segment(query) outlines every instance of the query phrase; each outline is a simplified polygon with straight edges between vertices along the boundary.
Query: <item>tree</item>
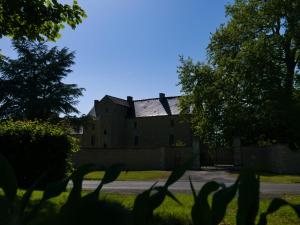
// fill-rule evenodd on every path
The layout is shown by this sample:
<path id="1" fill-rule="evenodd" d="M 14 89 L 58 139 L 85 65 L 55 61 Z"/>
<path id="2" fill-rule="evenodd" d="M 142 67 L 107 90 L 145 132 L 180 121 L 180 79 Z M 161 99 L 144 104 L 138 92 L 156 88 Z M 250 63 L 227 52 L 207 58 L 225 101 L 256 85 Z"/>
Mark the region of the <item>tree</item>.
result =
<path id="1" fill-rule="evenodd" d="M 263 138 L 268 141 L 286 142 L 293 143 L 300 141 L 299 131 L 300 127 L 299 113 L 300 109 L 299 63 L 300 58 L 300 0 L 237 0 L 232 4 L 226 6 L 226 13 L 229 18 L 228 23 L 221 25 L 212 36 L 208 49 L 208 65 L 193 62 L 189 59 L 181 59 L 181 65 L 178 70 L 183 93 L 187 96 L 183 99 L 191 99 L 195 109 L 193 114 L 195 130 L 208 142 L 215 145 L 228 144 L 233 135 L 241 136 L 246 143 L 255 143 Z M 209 68 L 209 74 L 203 74 L 204 68 Z M 181 106 L 185 107 L 188 101 L 184 100 Z M 209 81 L 203 78 L 210 76 Z M 199 112 L 203 118 L 199 117 Z"/>
<path id="2" fill-rule="evenodd" d="M 78 110 L 74 106 L 77 102 L 77 98 L 82 95 L 83 88 L 78 88 L 76 84 L 65 84 L 61 81 L 72 71 L 70 68 L 74 63 L 74 52 L 70 52 L 66 47 L 60 50 L 56 47 L 50 49 L 43 43 L 37 42 L 32 42 L 25 40 L 13 41 L 13 45 L 18 54 L 18 59 L 12 59 L 4 57 L 0 64 L 0 90 L 0 117 L 4 118 L 29 119 L 47 119 L 59 116 L 60 113 L 69 114 L 74 112 L 78 114 Z"/>
<path id="3" fill-rule="evenodd" d="M 74 0 L 72 5 L 59 3 L 59 0 L 0 0 L 0 39 L 4 36 L 8 36 L 14 39 L 25 37 L 31 40 L 43 40 L 47 39 L 52 40 L 56 40 L 59 36 L 59 31 L 67 24 L 74 29 L 78 24 L 82 22 L 82 18 L 87 16 L 83 10 L 78 4 L 76 0 Z"/>

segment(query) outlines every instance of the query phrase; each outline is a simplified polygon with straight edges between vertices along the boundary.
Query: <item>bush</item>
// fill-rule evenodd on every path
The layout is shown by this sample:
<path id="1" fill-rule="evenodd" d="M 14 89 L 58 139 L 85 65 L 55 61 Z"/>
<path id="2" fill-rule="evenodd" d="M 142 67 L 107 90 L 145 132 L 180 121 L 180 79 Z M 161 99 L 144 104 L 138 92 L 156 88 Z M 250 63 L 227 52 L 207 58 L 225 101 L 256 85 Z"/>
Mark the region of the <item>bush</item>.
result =
<path id="1" fill-rule="evenodd" d="M 63 179 L 66 175 L 66 174 L 71 172 L 72 168 L 70 157 L 71 153 L 78 150 L 78 145 L 76 139 L 67 134 L 65 130 L 60 127 L 47 123 L 35 121 L 34 122 L 30 121 L 8 121 L 0 123 L 0 153 L 6 157 L 14 169 L 17 179 L 19 187 L 26 188 L 33 184 L 34 181 L 43 176 L 43 183 Z"/>

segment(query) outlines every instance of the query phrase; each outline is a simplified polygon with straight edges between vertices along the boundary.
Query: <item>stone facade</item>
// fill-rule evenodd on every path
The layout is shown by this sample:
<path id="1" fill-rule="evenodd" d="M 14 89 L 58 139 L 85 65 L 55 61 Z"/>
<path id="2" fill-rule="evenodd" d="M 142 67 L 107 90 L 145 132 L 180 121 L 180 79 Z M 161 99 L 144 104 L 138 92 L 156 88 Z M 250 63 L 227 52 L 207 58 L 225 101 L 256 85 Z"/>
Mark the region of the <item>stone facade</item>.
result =
<path id="1" fill-rule="evenodd" d="M 107 166 L 116 163 L 123 163 L 130 169 L 140 170 L 143 169 L 171 169 L 179 165 L 199 152 L 199 140 L 193 136 L 190 124 L 180 116 L 179 101 L 179 97 L 167 97 L 161 92 L 158 98 L 134 100 L 129 95 L 126 100 L 106 95 L 100 101 L 95 100 L 94 105 L 88 115 L 92 118 L 92 121 L 84 126 L 81 138 L 81 150 L 72 156 L 75 165 L 86 163 L 96 163 Z M 200 168 L 200 158 L 196 156 L 192 168 L 196 169 Z"/>
<path id="2" fill-rule="evenodd" d="M 81 146 L 85 148 L 156 148 L 170 146 L 192 146 L 193 138 L 192 131 L 189 123 L 183 120 L 179 114 L 179 97 L 166 97 L 160 93 L 160 98 L 140 100 L 134 101 L 130 96 L 126 100 L 120 99 L 110 96 L 105 96 L 102 100 L 94 102 L 94 106 L 89 115 L 93 116 L 93 121 L 85 126 L 81 140 Z"/>

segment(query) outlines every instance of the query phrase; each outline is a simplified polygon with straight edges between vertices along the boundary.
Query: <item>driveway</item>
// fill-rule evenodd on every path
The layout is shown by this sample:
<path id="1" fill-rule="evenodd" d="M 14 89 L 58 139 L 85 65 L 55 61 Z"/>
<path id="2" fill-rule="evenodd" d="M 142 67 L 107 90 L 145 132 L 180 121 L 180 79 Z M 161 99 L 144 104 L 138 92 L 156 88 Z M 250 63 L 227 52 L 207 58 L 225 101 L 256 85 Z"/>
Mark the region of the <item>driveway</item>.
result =
<path id="1" fill-rule="evenodd" d="M 235 177 L 225 171 L 211 171 L 207 170 L 205 171 L 187 171 L 179 181 L 174 184 L 169 188 L 172 192 L 179 193 L 191 193 L 190 185 L 188 177 L 191 177 L 193 183 L 196 190 L 198 190 L 207 182 L 213 180 L 224 183 L 227 185 L 233 184 L 235 180 Z M 105 192 L 113 193 L 136 194 L 141 192 L 147 189 L 153 185 L 157 181 L 153 180 L 154 181 L 116 181 L 112 183 L 104 185 L 103 190 Z M 262 196 L 281 196 L 285 194 L 293 195 L 300 194 L 300 184 L 285 184 L 265 183 L 261 183 L 260 189 Z M 92 190 L 96 188 L 100 181 L 89 181 L 85 180 L 83 183 L 83 189 L 88 190 Z M 160 180 L 156 185 L 163 185 L 165 181 Z"/>

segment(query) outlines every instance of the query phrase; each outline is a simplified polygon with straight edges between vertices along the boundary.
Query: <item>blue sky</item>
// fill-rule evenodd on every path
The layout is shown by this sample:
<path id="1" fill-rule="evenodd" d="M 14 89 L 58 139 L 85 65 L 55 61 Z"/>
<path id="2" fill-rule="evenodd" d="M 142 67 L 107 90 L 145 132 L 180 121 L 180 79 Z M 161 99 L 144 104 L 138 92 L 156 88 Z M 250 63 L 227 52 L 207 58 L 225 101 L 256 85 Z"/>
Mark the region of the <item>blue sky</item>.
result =
<path id="1" fill-rule="evenodd" d="M 54 44 L 62 47 L 66 46 L 71 50 L 76 52 L 76 64 L 72 67 L 73 71 L 64 82 L 69 83 L 75 83 L 86 89 L 84 96 L 79 99 L 78 108 L 82 114 L 86 114 L 92 106 L 94 99 L 100 99 L 106 94 L 122 98 L 131 95 L 136 99 L 158 97 L 158 92 L 164 92 L 168 96 L 180 95 L 180 87 L 176 85 L 178 81 L 177 67 L 179 63 L 179 55 L 189 56 L 196 60 L 202 61 L 206 59 L 206 48 L 209 42 L 210 34 L 214 32 L 218 26 L 226 21 L 224 4 L 233 1 L 227 0 L 79 0 L 79 4 L 84 8 L 88 16 L 76 30 L 67 28 L 62 31 L 62 37 Z M 5 55 L 12 55 L 9 39 L 2 39 L 0 43 L 0 47 Z"/>

